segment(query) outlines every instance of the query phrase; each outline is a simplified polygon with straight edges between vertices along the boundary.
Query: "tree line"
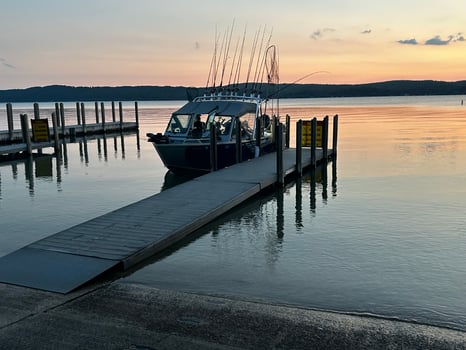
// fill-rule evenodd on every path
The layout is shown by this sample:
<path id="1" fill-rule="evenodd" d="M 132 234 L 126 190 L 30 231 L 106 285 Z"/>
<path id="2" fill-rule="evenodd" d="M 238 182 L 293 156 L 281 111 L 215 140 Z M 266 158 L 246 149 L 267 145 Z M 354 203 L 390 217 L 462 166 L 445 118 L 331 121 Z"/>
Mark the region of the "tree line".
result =
<path id="1" fill-rule="evenodd" d="M 188 100 L 192 98 L 209 92 L 203 88 L 176 86 L 130 86 L 108 87 L 77 87 L 61 85 L 42 86 L 23 89 L 0 90 L 0 102 L 4 103 L 13 102 L 53 102 L 58 101 L 62 102 L 73 101 L 134 101 L 157 100 Z M 265 95 L 269 94 L 273 97 L 288 98 L 354 97 L 393 96 L 445 95 L 466 95 L 466 81 L 449 82 L 428 80 L 420 81 L 399 80 L 392 81 L 362 84 L 289 84 L 283 83 L 272 87 L 266 84 L 261 85 L 261 90 Z M 245 85 L 235 87 L 241 90 Z M 225 90 L 232 87 L 224 87 Z"/>

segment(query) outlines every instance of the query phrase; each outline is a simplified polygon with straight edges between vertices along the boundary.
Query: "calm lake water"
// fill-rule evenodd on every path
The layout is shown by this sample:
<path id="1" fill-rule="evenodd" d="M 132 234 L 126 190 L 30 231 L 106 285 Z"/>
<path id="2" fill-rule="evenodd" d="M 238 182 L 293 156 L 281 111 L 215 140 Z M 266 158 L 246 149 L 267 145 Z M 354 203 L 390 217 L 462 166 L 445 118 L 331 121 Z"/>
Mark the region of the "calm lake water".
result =
<path id="1" fill-rule="evenodd" d="M 328 183 L 321 183 L 319 171 L 316 186 L 311 186 L 311 177 L 308 173 L 299 181 L 292 181 L 282 190 L 271 190 L 248 201 L 163 254 L 155 257 L 135 271 L 120 279 L 120 283 L 138 283 L 162 288 L 293 305 L 309 308 L 375 315 L 466 330 L 466 107 L 460 106 L 461 96 L 348 98 L 281 100 L 281 115 L 288 113 L 292 118 L 292 136 L 297 119 L 339 114 L 338 160 L 328 166 Z M 162 131 L 172 110 L 184 103 L 176 102 L 140 102 L 139 107 L 141 128 L 139 134 L 120 135 L 67 144 L 62 159 L 46 158 L 39 161 L 0 164 L 0 257 L 39 239 L 158 192 L 175 181 L 162 165 L 151 144 L 146 142 L 145 132 Z M 19 109 L 32 115 L 31 104 L 14 104 L 15 116 L 19 121 Z M 125 102 L 125 119 L 134 120 L 133 105 Z M 68 119 L 74 119 L 74 104 L 65 104 Z M 5 129 L 5 108 L 0 111 L 0 129 Z M 52 104 L 40 104 L 46 117 Z M 93 104 L 89 103 L 87 117 L 93 114 Z"/>

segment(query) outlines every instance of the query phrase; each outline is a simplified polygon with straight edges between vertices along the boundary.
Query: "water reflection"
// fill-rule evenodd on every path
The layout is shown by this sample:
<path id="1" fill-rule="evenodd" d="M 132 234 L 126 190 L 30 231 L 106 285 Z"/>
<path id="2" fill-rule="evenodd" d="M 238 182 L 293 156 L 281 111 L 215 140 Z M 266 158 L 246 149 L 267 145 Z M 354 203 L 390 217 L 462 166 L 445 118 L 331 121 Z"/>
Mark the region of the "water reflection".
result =
<path id="1" fill-rule="evenodd" d="M 69 146 L 78 144 L 80 159 L 84 164 L 89 165 L 89 149 L 88 144 L 94 141 L 97 145 L 97 151 L 98 159 L 108 162 L 108 148 L 107 143 L 109 138 L 113 140 L 115 158 L 118 154 L 118 143 L 120 144 L 121 152 L 121 158 L 125 160 L 125 137 L 134 135 L 134 132 L 126 132 L 115 135 L 97 135 L 90 137 L 73 138 L 73 142 L 68 139 L 60 140 L 60 144 L 55 153 L 45 153 L 44 149 L 38 149 L 36 153 L 22 157 L 18 159 L 5 160 L 5 156 L 0 164 L 0 169 L 10 167 L 12 171 L 12 179 L 18 180 L 18 166 L 23 164 L 26 184 L 30 195 L 34 197 L 36 180 L 48 182 L 53 182 L 54 178 L 54 158 L 55 160 L 55 177 L 58 190 L 61 191 L 62 171 L 69 169 Z M 137 141 L 136 145 L 139 158 L 139 135 L 137 132 Z M 2 184 L 0 181 L 0 194 L 1 196 Z"/>
<path id="2" fill-rule="evenodd" d="M 255 261 L 263 258 L 267 269 L 273 271 L 276 265 L 280 261 L 284 243 L 294 230 L 290 230 L 290 219 L 294 220 L 294 225 L 297 233 L 306 233 L 302 230 L 309 225 L 307 218 L 314 218 L 316 214 L 316 193 L 323 197 L 326 190 L 321 182 L 326 171 L 327 163 L 314 169 L 305 171 L 302 177 L 294 177 L 282 187 L 275 187 L 264 191 L 243 203 L 169 248 L 126 273 L 129 280 L 142 281 L 147 284 L 161 287 L 165 283 L 173 284 L 170 276 L 179 273 L 172 270 L 178 268 L 182 270 L 180 277 L 184 286 L 189 285 L 188 289 L 195 288 L 203 288 L 203 284 L 216 283 L 216 276 L 223 268 L 227 269 L 222 279 L 230 273 L 235 274 L 242 272 L 246 261 L 257 268 L 263 262 Z M 182 276 L 187 273 L 185 269 L 198 269 L 200 263 L 203 267 L 211 259 L 216 261 L 216 265 L 192 285 L 189 278 L 185 281 Z M 189 180 L 185 177 L 167 171 L 165 178 L 164 188 Z M 294 192 L 294 215 L 290 215 L 287 209 Z M 336 163 L 332 163 L 332 174 L 336 175 Z M 223 266 L 221 260 L 228 261 L 228 266 Z M 310 200 L 313 204 L 310 209 L 306 204 Z M 188 260 L 190 267 L 183 265 Z M 235 265 L 240 263 L 242 269 Z M 198 245 L 199 240 L 205 242 Z M 332 182 L 336 184 L 336 177 Z M 173 260 L 177 261 L 172 266 Z"/>

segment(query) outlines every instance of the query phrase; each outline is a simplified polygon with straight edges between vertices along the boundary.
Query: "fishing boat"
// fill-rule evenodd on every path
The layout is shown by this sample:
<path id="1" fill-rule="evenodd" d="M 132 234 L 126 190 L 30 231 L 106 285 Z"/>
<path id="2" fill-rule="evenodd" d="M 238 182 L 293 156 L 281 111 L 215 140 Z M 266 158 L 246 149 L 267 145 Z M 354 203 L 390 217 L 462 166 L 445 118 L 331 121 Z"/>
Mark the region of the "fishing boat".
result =
<path id="1" fill-rule="evenodd" d="M 247 160 L 275 150 L 274 126 L 278 116 L 278 101 L 277 97 L 278 79 L 277 51 L 275 45 L 268 45 L 262 54 L 258 55 L 257 62 L 251 57 L 246 82 L 239 83 L 241 59 L 231 62 L 229 83 L 224 86 L 223 81 L 225 76 L 228 53 L 227 49 L 222 49 L 219 55 L 215 49 L 207 86 L 203 92 L 172 113 L 164 133 L 147 133 L 148 141 L 152 143 L 165 166 L 173 172 L 207 172 L 227 167 L 238 162 Z M 249 81 L 254 60 L 257 64 L 253 82 Z M 223 62 L 223 66 L 220 70 L 219 62 Z M 217 77 L 221 74 L 220 83 Z M 256 40 L 254 47 L 259 44 Z"/>

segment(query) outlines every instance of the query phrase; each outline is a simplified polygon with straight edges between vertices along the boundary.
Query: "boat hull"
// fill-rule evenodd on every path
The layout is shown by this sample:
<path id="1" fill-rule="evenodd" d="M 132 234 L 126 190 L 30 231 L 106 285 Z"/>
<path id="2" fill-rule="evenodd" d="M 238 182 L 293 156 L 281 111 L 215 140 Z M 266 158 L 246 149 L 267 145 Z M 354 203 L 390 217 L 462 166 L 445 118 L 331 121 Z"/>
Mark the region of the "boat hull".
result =
<path id="1" fill-rule="evenodd" d="M 177 143 L 168 144 L 152 142 L 164 165 L 173 172 L 190 172 L 194 171 L 203 172 L 209 172 L 212 168 L 211 164 L 210 143 Z M 236 163 L 236 144 L 233 142 L 217 143 L 217 168 L 220 169 L 232 165 Z M 242 142 L 242 160 L 254 158 L 256 154 L 255 146 L 255 142 Z M 270 147 L 261 149 L 261 152 L 269 152 L 273 150 Z"/>

